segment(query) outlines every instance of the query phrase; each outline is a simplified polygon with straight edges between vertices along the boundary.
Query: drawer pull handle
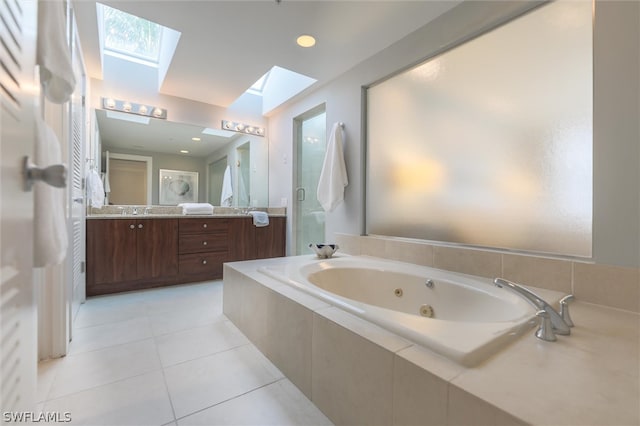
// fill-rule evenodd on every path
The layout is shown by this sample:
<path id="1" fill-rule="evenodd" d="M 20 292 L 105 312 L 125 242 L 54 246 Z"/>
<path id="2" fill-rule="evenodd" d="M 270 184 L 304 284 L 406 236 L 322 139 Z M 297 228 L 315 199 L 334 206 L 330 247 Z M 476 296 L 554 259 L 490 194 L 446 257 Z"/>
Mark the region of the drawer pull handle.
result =
<path id="1" fill-rule="evenodd" d="M 207 228 L 207 224 L 205 224 L 207 223 L 203 224 L 203 228 Z"/>
<path id="2" fill-rule="evenodd" d="M 139 224 L 138 227 L 140 229 L 144 228 L 143 227 L 143 224 Z"/>
<path id="3" fill-rule="evenodd" d="M 203 244 L 205 246 L 208 244 L 207 241 L 204 241 Z"/>
<path id="4" fill-rule="evenodd" d="M 135 229 L 135 225 L 131 224 L 130 227 L 130 229 Z"/>
<path id="5" fill-rule="evenodd" d="M 202 264 L 205 265 L 207 264 L 207 260 L 202 260 Z"/>

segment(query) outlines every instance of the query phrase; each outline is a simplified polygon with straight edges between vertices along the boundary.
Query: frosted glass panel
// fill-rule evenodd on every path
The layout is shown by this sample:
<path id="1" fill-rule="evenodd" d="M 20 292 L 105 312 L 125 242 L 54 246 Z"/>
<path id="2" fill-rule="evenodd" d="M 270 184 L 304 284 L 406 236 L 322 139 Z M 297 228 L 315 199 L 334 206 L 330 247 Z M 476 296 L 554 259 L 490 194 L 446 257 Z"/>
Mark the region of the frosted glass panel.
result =
<path id="1" fill-rule="evenodd" d="M 368 148 L 367 231 L 371 234 L 416 238 L 482 246 L 590 257 L 592 248 L 592 10 L 590 1 L 551 3 L 368 89 Z"/>

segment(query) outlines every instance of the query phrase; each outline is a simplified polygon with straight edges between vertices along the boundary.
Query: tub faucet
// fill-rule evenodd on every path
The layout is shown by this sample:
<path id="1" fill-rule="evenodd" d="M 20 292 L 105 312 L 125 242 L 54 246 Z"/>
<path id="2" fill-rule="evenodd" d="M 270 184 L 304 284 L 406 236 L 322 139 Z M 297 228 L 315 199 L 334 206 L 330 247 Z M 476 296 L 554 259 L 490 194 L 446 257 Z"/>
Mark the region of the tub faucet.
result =
<path id="1" fill-rule="evenodd" d="M 497 287 L 509 289 L 520 295 L 535 306 L 539 311 L 543 311 L 547 313 L 554 333 L 562 335 L 570 335 L 570 327 L 560 314 L 550 305 L 540 297 L 534 293 L 520 285 L 501 278 L 495 278 L 494 283 Z M 568 301 L 573 300 L 573 296 L 568 296 L 562 299 L 566 303 L 562 305 L 565 306 Z M 568 317 L 568 311 L 566 311 L 566 316 Z"/>

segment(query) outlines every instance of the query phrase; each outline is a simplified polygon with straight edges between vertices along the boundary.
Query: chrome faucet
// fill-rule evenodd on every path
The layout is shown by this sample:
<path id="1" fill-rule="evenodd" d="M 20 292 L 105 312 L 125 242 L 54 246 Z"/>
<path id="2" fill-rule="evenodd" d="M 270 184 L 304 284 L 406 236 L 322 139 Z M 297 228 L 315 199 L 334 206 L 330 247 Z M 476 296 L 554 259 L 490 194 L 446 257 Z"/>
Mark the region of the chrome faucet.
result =
<path id="1" fill-rule="evenodd" d="M 562 335 L 570 335 L 570 328 L 573 324 L 569 325 L 564 318 L 570 319 L 568 308 L 568 303 L 575 298 L 571 295 L 564 297 L 560 302 L 563 309 L 563 316 L 559 313 L 550 305 L 540 297 L 531 291 L 518 284 L 512 282 L 501 278 L 495 278 L 494 283 L 497 287 L 509 289 L 520 295 L 535 306 L 539 311 L 543 311 L 547 314 L 552 327 L 552 332 Z M 550 340 L 542 337 L 542 333 L 537 333 L 536 336 L 544 340 Z M 537 315 L 545 320 L 547 315 Z M 544 335 L 549 336 L 548 332 Z"/>

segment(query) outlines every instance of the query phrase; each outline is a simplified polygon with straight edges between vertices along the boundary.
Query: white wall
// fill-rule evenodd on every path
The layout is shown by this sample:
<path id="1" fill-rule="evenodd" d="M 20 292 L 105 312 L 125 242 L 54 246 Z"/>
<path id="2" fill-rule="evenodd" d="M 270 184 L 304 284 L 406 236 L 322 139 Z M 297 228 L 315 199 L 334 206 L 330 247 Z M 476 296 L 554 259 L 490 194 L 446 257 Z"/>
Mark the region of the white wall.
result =
<path id="1" fill-rule="evenodd" d="M 640 4 L 636 2 L 597 1 L 594 40 L 594 261 L 598 263 L 638 267 L 640 259 L 640 185 L 638 141 L 640 137 L 638 89 L 640 40 L 638 26 L 640 18 Z M 463 3 L 415 32 L 360 64 L 330 83 L 301 98 L 295 99 L 273 112 L 269 118 L 270 151 L 269 158 L 270 166 L 269 187 L 270 205 L 278 206 L 283 196 L 288 199 L 291 212 L 293 164 L 293 118 L 322 103 L 326 103 L 327 123 L 329 127 L 338 120 L 345 123 L 345 156 L 350 182 L 345 193 L 345 202 L 326 217 L 327 240 L 332 240 L 335 232 L 359 234 L 364 230 L 364 148 L 362 92 L 361 88 L 422 60 L 534 6 L 536 2 L 474 2 Z M 288 220 L 288 248 L 291 242 L 291 227 L 293 220 Z"/>

